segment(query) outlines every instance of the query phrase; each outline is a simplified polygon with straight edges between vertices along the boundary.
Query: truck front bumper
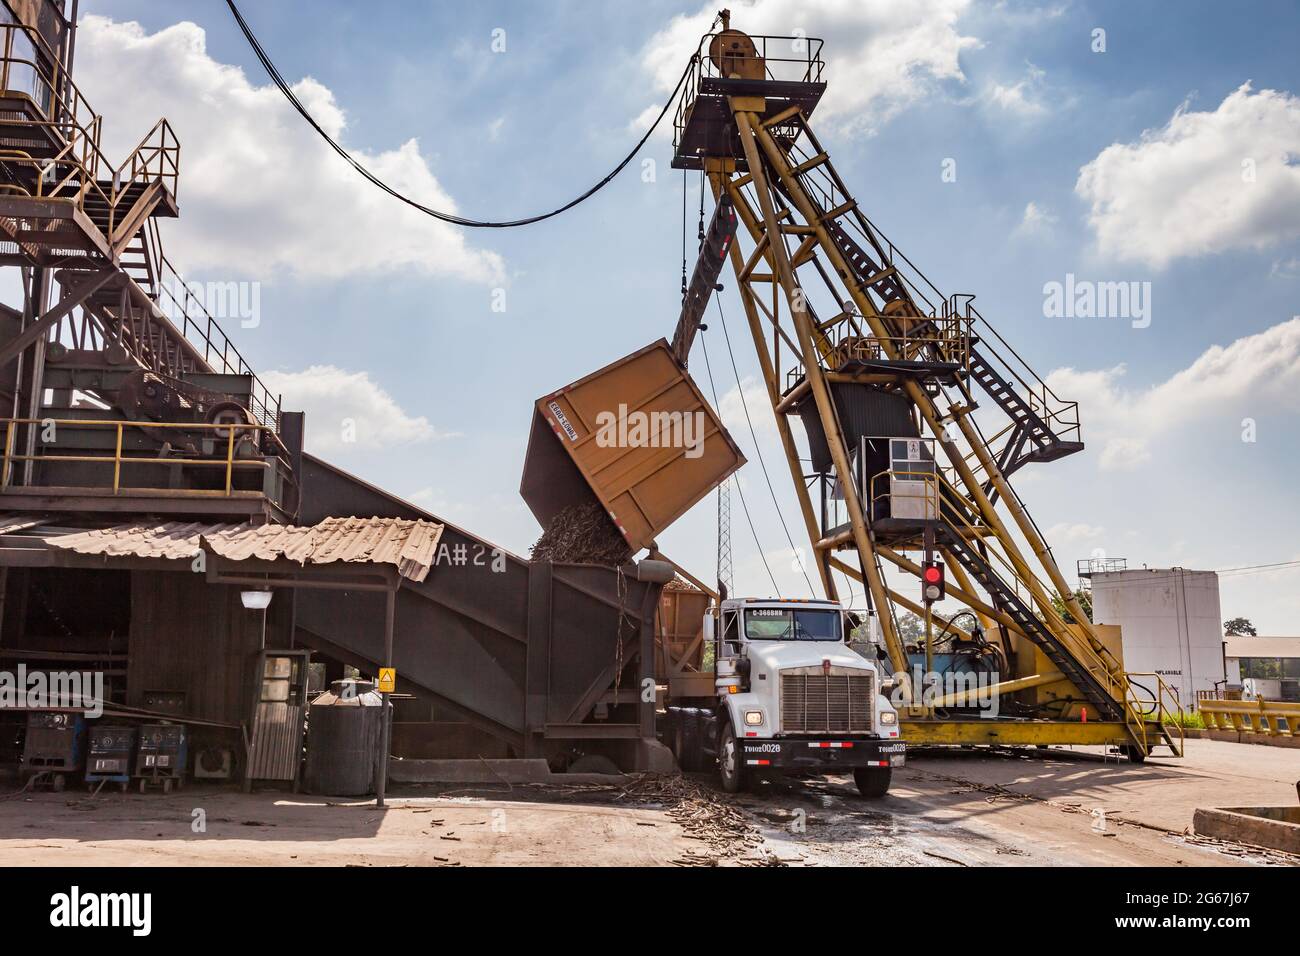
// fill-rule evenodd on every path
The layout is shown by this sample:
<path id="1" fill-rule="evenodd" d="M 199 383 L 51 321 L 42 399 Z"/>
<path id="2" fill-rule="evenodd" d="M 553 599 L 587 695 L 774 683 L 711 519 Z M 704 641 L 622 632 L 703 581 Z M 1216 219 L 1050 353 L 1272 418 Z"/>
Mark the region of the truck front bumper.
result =
<path id="1" fill-rule="evenodd" d="M 793 769 L 826 772 L 872 767 L 902 767 L 905 763 L 906 743 L 900 739 L 822 738 L 744 738 L 737 741 L 742 764 L 749 768 Z"/>

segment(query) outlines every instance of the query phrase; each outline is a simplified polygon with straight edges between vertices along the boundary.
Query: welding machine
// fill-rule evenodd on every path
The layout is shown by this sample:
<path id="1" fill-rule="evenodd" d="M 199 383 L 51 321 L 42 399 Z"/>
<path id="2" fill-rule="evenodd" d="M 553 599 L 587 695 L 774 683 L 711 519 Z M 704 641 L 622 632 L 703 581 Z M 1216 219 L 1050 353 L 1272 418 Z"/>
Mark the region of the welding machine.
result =
<path id="1" fill-rule="evenodd" d="M 135 760 L 135 775 L 138 779 L 140 792 L 144 793 L 150 784 L 160 785 L 164 793 L 170 793 L 174 786 L 183 786 L 187 763 L 188 738 L 183 724 L 145 724 L 139 728 L 139 739 Z"/>
<path id="2" fill-rule="evenodd" d="M 64 789 L 68 775 L 76 773 L 81 764 L 86 724 L 83 716 L 80 712 L 61 711 L 57 712 L 32 712 L 28 714 L 22 759 L 23 772 L 28 775 L 40 775 L 40 783 L 47 784 L 57 792 Z"/>
<path id="3" fill-rule="evenodd" d="M 118 783 L 124 792 L 127 788 L 131 774 L 131 762 L 137 738 L 137 730 L 134 726 L 103 724 L 97 724 L 90 727 L 88 752 L 85 779 L 89 783 L 96 783 L 105 781 Z"/>

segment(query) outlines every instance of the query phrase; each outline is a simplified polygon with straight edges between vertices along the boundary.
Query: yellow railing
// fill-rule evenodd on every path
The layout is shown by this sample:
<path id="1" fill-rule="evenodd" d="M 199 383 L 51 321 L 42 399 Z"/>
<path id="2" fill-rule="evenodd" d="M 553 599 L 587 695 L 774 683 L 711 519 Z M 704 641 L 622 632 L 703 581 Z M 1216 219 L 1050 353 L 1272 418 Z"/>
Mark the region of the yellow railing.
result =
<path id="1" fill-rule="evenodd" d="M 1277 737 L 1300 737 L 1300 703 L 1260 700 L 1250 701 L 1202 700 L 1197 705 L 1208 729 L 1254 733 Z"/>
<path id="2" fill-rule="evenodd" d="M 178 494 L 220 494 L 227 497 L 232 494 L 235 469 L 271 469 L 274 463 L 262 458 L 237 458 L 236 451 L 256 433 L 274 431 L 270 427 L 258 424 L 231 423 L 219 424 L 174 423 L 146 421 L 114 421 L 6 418 L 3 458 L 0 467 L 0 492 L 10 487 L 13 465 L 19 462 L 96 463 L 113 466 L 112 492 L 116 495 L 122 491 L 122 465 L 156 464 L 224 468 L 224 490 L 157 488 L 131 486 L 131 490 L 149 490 Z M 213 433 L 217 439 L 225 442 L 225 458 L 186 458 L 171 456 L 123 455 L 123 440 L 125 431 L 132 428 L 147 429 L 167 429 L 184 432 Z M 17 454 L 13 448 L 21 426 L 43 429 L 53 428 L 56 437 L 59 428 L 78 429 L 95 428 L 112 429 L 115 433 L 114 452 L 110 455 Z M 53 445 L 56 441 L 41 441 L 46 445 Z"/>
<path id="3" fill-rule="evenodd" d="M 876 513 L 875 503 L 888 498 L 891 517 L 900 517 L 904 520 L 937 521 L 939 517 L 938 476 L 934 471 L 906 471 L 884 470 L 870 478 L 868 495 L 871 506 L 869 513 L 874 517 Z M 898 515 L 899 510 L 910 511 L 911 509 L 895 507 L 895 502 L 905 503 L 919 501 L 920 518 L 914 514 Z M 921 486 L 918 491 L 898 492 L 893 485 L 893 481 L 915 483 Z"/>
<path id="4" fill-rule="evenodd" d="M 882 336 L 862 333 L 854 320 L 851 327 L 846 327 L 846 322 L 858 317 L 845 315 L 845 320 L 821 329 L 829 368 L 837 369 L 849 361 L 889 361 L 891 356 L 908 361 L 937 360 L 951 363 L 968 370 L 972 338 L 970 320 L 955 316 L 946 317 L 890 315 L 883 317 L 902 327 L 897 334 Z"/>
<path id="5" fill-rule="evenodd" d="M 1128 685 L 1129 702 L 1140 717 L 1141 735 L 1145 749 L 1149 750 L 1157 741 L 1152 742 L 1145 739 L 1148 722 L 1156 722 L 1164 733 L 1177 736 L 1177 749 L 1181 752 L 1184 739 L 1182 720 L 1184 712 L 1177 689 L 1166 682 L 1161 675 L 1153 672 L 1125 672 Z"/>

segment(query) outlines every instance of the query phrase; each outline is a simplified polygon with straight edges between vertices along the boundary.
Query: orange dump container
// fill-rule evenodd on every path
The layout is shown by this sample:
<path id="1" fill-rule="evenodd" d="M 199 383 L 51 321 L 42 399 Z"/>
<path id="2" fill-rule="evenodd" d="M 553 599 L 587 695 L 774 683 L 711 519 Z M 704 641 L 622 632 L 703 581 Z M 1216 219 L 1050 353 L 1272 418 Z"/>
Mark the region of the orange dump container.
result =
<path id="1" fill-rule="evenodd" d="M 704 652 L 703 635 L 703 621 L 710 602 L 710 595 L 691 586 L 681 584 L 679 580 L 665 586 L 661 594 L 655 622 L 655 675 L 660 682 L 667 683 L 674 677 L 700 670 Z"/>
<path id="2" fill-rule="evenodd" d="M 743 464 L 744 457 L 690 376 L 675 360 L 663 339 L 537 401 L 520 492 L 544 529 L 562 509 L 598 499 L 634 551 L 651 546 L 654 538 Z"/>

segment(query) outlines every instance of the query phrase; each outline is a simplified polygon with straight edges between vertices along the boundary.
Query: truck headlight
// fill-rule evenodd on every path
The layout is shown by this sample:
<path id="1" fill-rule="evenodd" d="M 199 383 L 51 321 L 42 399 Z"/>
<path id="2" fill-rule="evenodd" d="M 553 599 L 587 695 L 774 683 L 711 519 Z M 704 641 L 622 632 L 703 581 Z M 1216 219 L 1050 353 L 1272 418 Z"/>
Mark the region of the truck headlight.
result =
<path id="1" fill-rule="evenodd" d="M 753 726 L 760 726 L 763 722 L 763 712 L 755 709 L 750 711 L 746 711 L 744 717 L 746 725 Z"/>
<path id="2" fill-rule="evenodd" d="M 891 726 L 897 724 L 897 713 L 892 710 L 888 711 L 884 711 L 880 713 L 880 724 Z"/>

